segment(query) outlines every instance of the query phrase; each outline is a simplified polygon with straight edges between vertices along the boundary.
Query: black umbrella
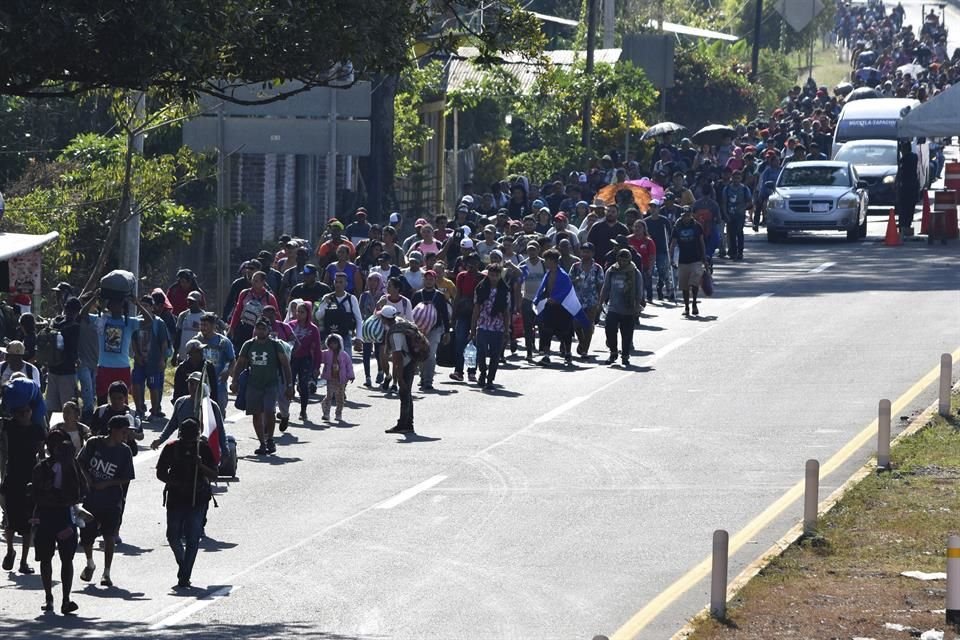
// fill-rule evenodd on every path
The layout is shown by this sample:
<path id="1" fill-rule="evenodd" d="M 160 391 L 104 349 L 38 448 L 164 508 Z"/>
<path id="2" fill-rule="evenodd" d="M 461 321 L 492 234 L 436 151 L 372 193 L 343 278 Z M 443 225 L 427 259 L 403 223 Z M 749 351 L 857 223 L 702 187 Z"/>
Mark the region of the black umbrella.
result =
<path id="1" fill-rule="evenodd" d="M 671 122 L 661 122 L 647 129 L 640 139 L 644 140 L 666 134 L 670 134 L 687 129 L 682 125 Z"/>
<path id="2" fill-rule="evenodd" d="M 840 82 L 834 89 L 834 93 L 838 95 L 847 95 L 853 91 L 854 89 L 853 85 L 849 82 Z"/>
<path id="3" fill-rule="evenodd" d="M 878 98 L 882 96 L 873 88 L 868 87 L 860 87 L 853 90 L 846 99 L 846 103 L 856 100 Z"/>
<path id="4" fill-rule="evenodd" d="M 695 144 L 702 145 L 704 144 L 715 145 L 721 144 L 725 138 L 733 138 L 736 134 L 735 129 L 726 125 L 714 124 L 703 127 L 692 136 L 692 140 Z"/>

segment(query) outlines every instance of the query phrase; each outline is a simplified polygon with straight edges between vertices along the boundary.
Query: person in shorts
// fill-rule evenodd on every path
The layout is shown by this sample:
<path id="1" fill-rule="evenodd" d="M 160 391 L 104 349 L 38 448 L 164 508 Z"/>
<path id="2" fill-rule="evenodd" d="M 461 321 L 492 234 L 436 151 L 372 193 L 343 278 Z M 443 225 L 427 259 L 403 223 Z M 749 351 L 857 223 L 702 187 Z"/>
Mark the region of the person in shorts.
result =
<path id="1" fill-rule="evenodd" d="M 261 445 L 255 452 L 256 455 L 266 455 L 276 452 L 276 447 L 273 438 L 275 426 L 275 417 L 280 390 L 281 370 L 286 384 L 285 392 L 288 399 L 292 399 L 294 387 L 292 374 L 289 361 L 279 341 L 270 338 L 271 322 L 262 317 L 256 321 L 254 328 L 254 337 L 243 344 L 238 357 L 231 388 L 234 393 L 238 393 L 238 384 L 241 373 L 249 369 L 245 392 L 246 414 L 252 416 L 255 433 Z"/>
<path id="2" fill-rule="evenodd" d="M 673 230 L 668 255 L 673 255 L 674 248 L 679 248 L 677 265 L 679 286 L 682 291 L 685 309 L 683 316 L 699 315 L 697 296 L 699 288 L 707 263 L 703 229 L 693 216 L 691 207 L 683 207 L 681 215 Z"/>
<path id="3" fill-rule="evenodd" d="M 113 586 L 110 573 L 116 544 L 116 538 L 121 522 L 124 504 L 125 488 L 135 477 L 132 455 L 127 443 L 130 421 L 126 415 L 115 415 L 108 420 L 109 435 L 94 437 L 88 440 L 78 455 L 77 460 L 89 486 L 89 491 L 82 507 L 94 517 L 83 529 L 80 538 L 86 557 L 87 563 L 80 576 L 82 581 L 91 581 L 96 568 L 93 558 L 93 544 L 97 537 L 103 537 L 104 555 L 104 568 L 100 585 L 107 587 Z"/>

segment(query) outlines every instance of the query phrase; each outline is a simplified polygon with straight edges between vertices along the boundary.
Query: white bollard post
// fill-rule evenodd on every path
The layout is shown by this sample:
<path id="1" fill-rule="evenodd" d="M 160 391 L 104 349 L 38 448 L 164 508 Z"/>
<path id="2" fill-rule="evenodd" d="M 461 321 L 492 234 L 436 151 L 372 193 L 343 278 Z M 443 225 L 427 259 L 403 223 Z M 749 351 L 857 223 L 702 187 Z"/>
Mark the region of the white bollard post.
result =
<path id="1" fill-rule="evenodd" d="M 886 470 L 890 470 L 891 466 L 890 459 L 891 417 L 891 401 L 884 399 L 879 402 L 878 421 L 878 434 L 877 465 L 879 469 Z"/>
<path id="2" fill-rule="evenodd" d="M 941 354 L 940 382 L 939 387 L 939 403 L 938 410 L 940 416 L 945 417 L 950 416 L 951 402 L 952 355 L 948 353 Z"/>
<path id="3" fill-rule="evenodd" d="M 716 530 L 713 535 L 712 567 L 711 578 L 711 594 L 710 613 L 715 619 L 722 620 L 726 618 L 726 599 L 728 572 L 728 555 L 729 533 L 724 530 Z"/>
<path id="4" fill-rule="evenodd" d="M 960 536 L 954 534 L 948 538 L 947 557 L 946 620 L 947 624 L 960 625 Z"/>
<path id="5" fill-rule="evenodd" d="M 803 531 L 804 535 L 810 535 L 815 531 L 817 524 L 817 517 L 819 497 L 819 462 L 814 459 L 806 460 L 805 472 L 804 510 L 803 523 Z"/>

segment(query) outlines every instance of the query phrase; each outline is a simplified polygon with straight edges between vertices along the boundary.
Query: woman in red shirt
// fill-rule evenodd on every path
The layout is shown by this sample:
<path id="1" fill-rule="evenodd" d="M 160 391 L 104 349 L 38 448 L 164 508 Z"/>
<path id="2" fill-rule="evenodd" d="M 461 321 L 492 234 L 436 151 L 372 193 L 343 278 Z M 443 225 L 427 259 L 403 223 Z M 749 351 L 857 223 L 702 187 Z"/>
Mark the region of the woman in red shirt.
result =
<path id="1" fill-rule="evenodd" d="M 656 246 L 652 238 L 648 235 L 646 226 L 643 220 L 635 220 L 633 227 L 633 233 L 628 237 L 628 241 L 631 247 L 640 255 L 642 264 L 641 271 L 646 292 L 647 302 L 652 302 L 652 277 L 653 267 L 656 257 Z"/>

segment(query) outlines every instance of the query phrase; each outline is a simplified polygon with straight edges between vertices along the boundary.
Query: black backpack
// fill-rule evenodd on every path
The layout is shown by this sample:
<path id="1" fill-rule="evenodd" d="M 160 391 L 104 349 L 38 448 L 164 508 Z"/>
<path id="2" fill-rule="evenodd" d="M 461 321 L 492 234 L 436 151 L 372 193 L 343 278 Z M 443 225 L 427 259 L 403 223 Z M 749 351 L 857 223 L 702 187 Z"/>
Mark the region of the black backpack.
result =
<path id="1" fill-rule="evenodd" d="M 37 331 L 36 346 L 36 363 L 47 368 L 60 366 L 64 363 L 63 340 L 62 334 L 51 321 Z"/>
<path id="2" fill-rule="evenodd" d="M 199 457 L 199 448 L 209 446 L 204 438 L 200 438 L 197 442 L 190 442 L 176 441 L 166 446 L 172 447 L 173 459 L 169 467 L 170 477 L 164 488 L 164 505 L 169 494 L 173 493 L 185 501 L 190 501 L 192 489 L 196 481 L 196 504 L 200 505 L 210 500 L 212 491 L 209 480 L 197 470 L 197 463 L 203 459 Z"/>

